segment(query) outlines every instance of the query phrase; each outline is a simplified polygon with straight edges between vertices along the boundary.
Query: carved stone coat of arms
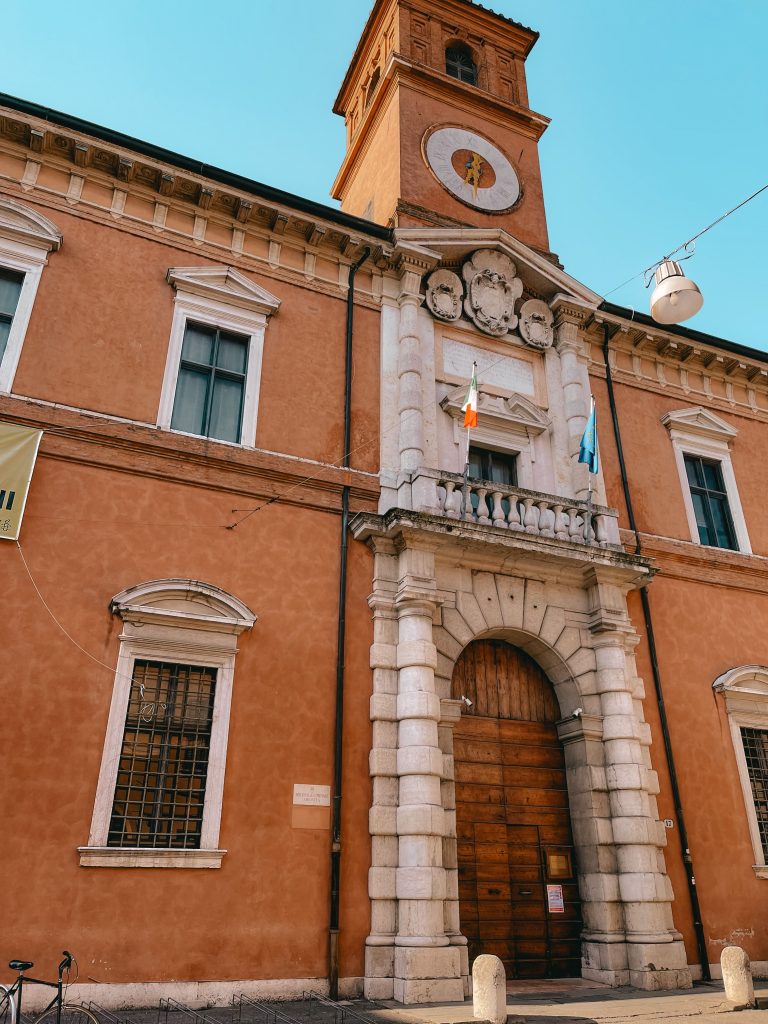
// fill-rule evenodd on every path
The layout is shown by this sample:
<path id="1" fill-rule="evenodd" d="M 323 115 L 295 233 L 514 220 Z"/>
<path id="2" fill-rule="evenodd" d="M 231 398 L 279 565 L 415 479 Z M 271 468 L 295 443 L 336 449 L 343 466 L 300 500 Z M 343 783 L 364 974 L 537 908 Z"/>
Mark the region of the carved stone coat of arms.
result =
<path id="1" fill-rule="evenodd" d="M 465 312 L 481 331 L 496 336 L 503 336 L 517 326 L 518 318 L 514 311 L 514 303 L 521 296 L 523 289 L 522 281 L 517 277 L 515 264 L 505 254 L 490 250 L 478 250 L 462 268 L 462 273 L 467 285 L 467 295 L 464 301 Z"/>

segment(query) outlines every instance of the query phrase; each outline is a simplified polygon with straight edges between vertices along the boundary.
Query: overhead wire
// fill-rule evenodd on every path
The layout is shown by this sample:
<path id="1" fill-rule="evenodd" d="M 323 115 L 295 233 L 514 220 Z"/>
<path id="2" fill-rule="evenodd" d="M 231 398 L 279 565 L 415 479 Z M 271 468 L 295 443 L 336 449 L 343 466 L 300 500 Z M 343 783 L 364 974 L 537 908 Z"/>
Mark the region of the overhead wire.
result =
<path id="1" fill-rule="evenodd" d="M 619 285 L 604 293 L 604 298 L 622 289 L 636 279 L 652 272 L 665 260 L 669 260 L 675 255 L 685 250 L 702 236 L 763 192 L 768 190 L 768 182 L 760 188 L 687 240 L 669 253 L 661 260 L 657 261 L 631 277 Z"/>

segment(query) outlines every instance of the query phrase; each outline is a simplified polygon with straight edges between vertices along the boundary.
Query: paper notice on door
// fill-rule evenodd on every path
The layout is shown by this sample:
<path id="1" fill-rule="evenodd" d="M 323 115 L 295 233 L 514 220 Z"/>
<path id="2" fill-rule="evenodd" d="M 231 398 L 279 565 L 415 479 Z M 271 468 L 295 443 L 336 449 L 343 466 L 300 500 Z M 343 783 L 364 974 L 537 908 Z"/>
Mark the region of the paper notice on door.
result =
<path id="1" fill-rule="evenodd" d="M 547 899 L 548 909 L 550 913 L 564 913 L 564 906 L 563 889 L 562 885 L 556 884 L 547 884 Z"/>

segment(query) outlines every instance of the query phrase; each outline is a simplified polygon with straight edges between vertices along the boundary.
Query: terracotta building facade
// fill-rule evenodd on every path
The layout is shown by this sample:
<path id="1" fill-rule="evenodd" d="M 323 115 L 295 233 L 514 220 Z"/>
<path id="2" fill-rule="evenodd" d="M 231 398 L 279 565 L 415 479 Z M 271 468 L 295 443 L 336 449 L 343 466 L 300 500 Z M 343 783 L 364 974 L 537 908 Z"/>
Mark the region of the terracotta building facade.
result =
<path id="1" fill-rule="evenodd" d="M 44 431 L 19 543 L 0 546 L 10 608 L 0 649 L 6 713 L 3 861 L 8 876 L 35 879 L 18 890 L 4 955 L 50 960 L 66 945 L 81 958 L 79 994 L 108 1006 L 147 1005 L 167 994 L 197 1007 L 244 994 L 285 997 L 310 989 L 411 1003 L 466 998 L 475 956 L 497 953 L 511 978 L 576 977 L 646 989 L 684 988 L 716 971 L 723 945 L 742 944 L 759 974 L 768 972 L 768 533 L 762 509 L 768 417 L 768 356 L 753 349 L 615 307 L 568 274 L 550 248 L 536 145 L 549 120 L 529 107 L 524 64 L 538 33 L 466 0 L 376 0 L 333 109 L 346 119 L 347 150 L 332 192 L 342 209 L 322 206 L 16 99 L 0 96 L 0 420 Z M 598 475 L 577 460 L 593 395 L 601 443 Z M 462 410 L 474 363 L 479 384 L 478 425 L 467 434 Z"/>

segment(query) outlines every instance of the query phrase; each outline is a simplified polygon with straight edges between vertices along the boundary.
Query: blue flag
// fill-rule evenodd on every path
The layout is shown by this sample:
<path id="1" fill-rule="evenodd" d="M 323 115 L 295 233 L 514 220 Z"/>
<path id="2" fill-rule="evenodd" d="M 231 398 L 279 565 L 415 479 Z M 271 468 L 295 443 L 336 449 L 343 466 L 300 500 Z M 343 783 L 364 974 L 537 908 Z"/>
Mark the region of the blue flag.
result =
<path id="1" fill-rule="evenodd" d="M 589 473 L 597 475 L 599 466 L 599 459 L 596 420 L 596 409 L 594 400 L 592 396 L 590 413 L 580 444 L 578 462 L 587 464 Z"/>

